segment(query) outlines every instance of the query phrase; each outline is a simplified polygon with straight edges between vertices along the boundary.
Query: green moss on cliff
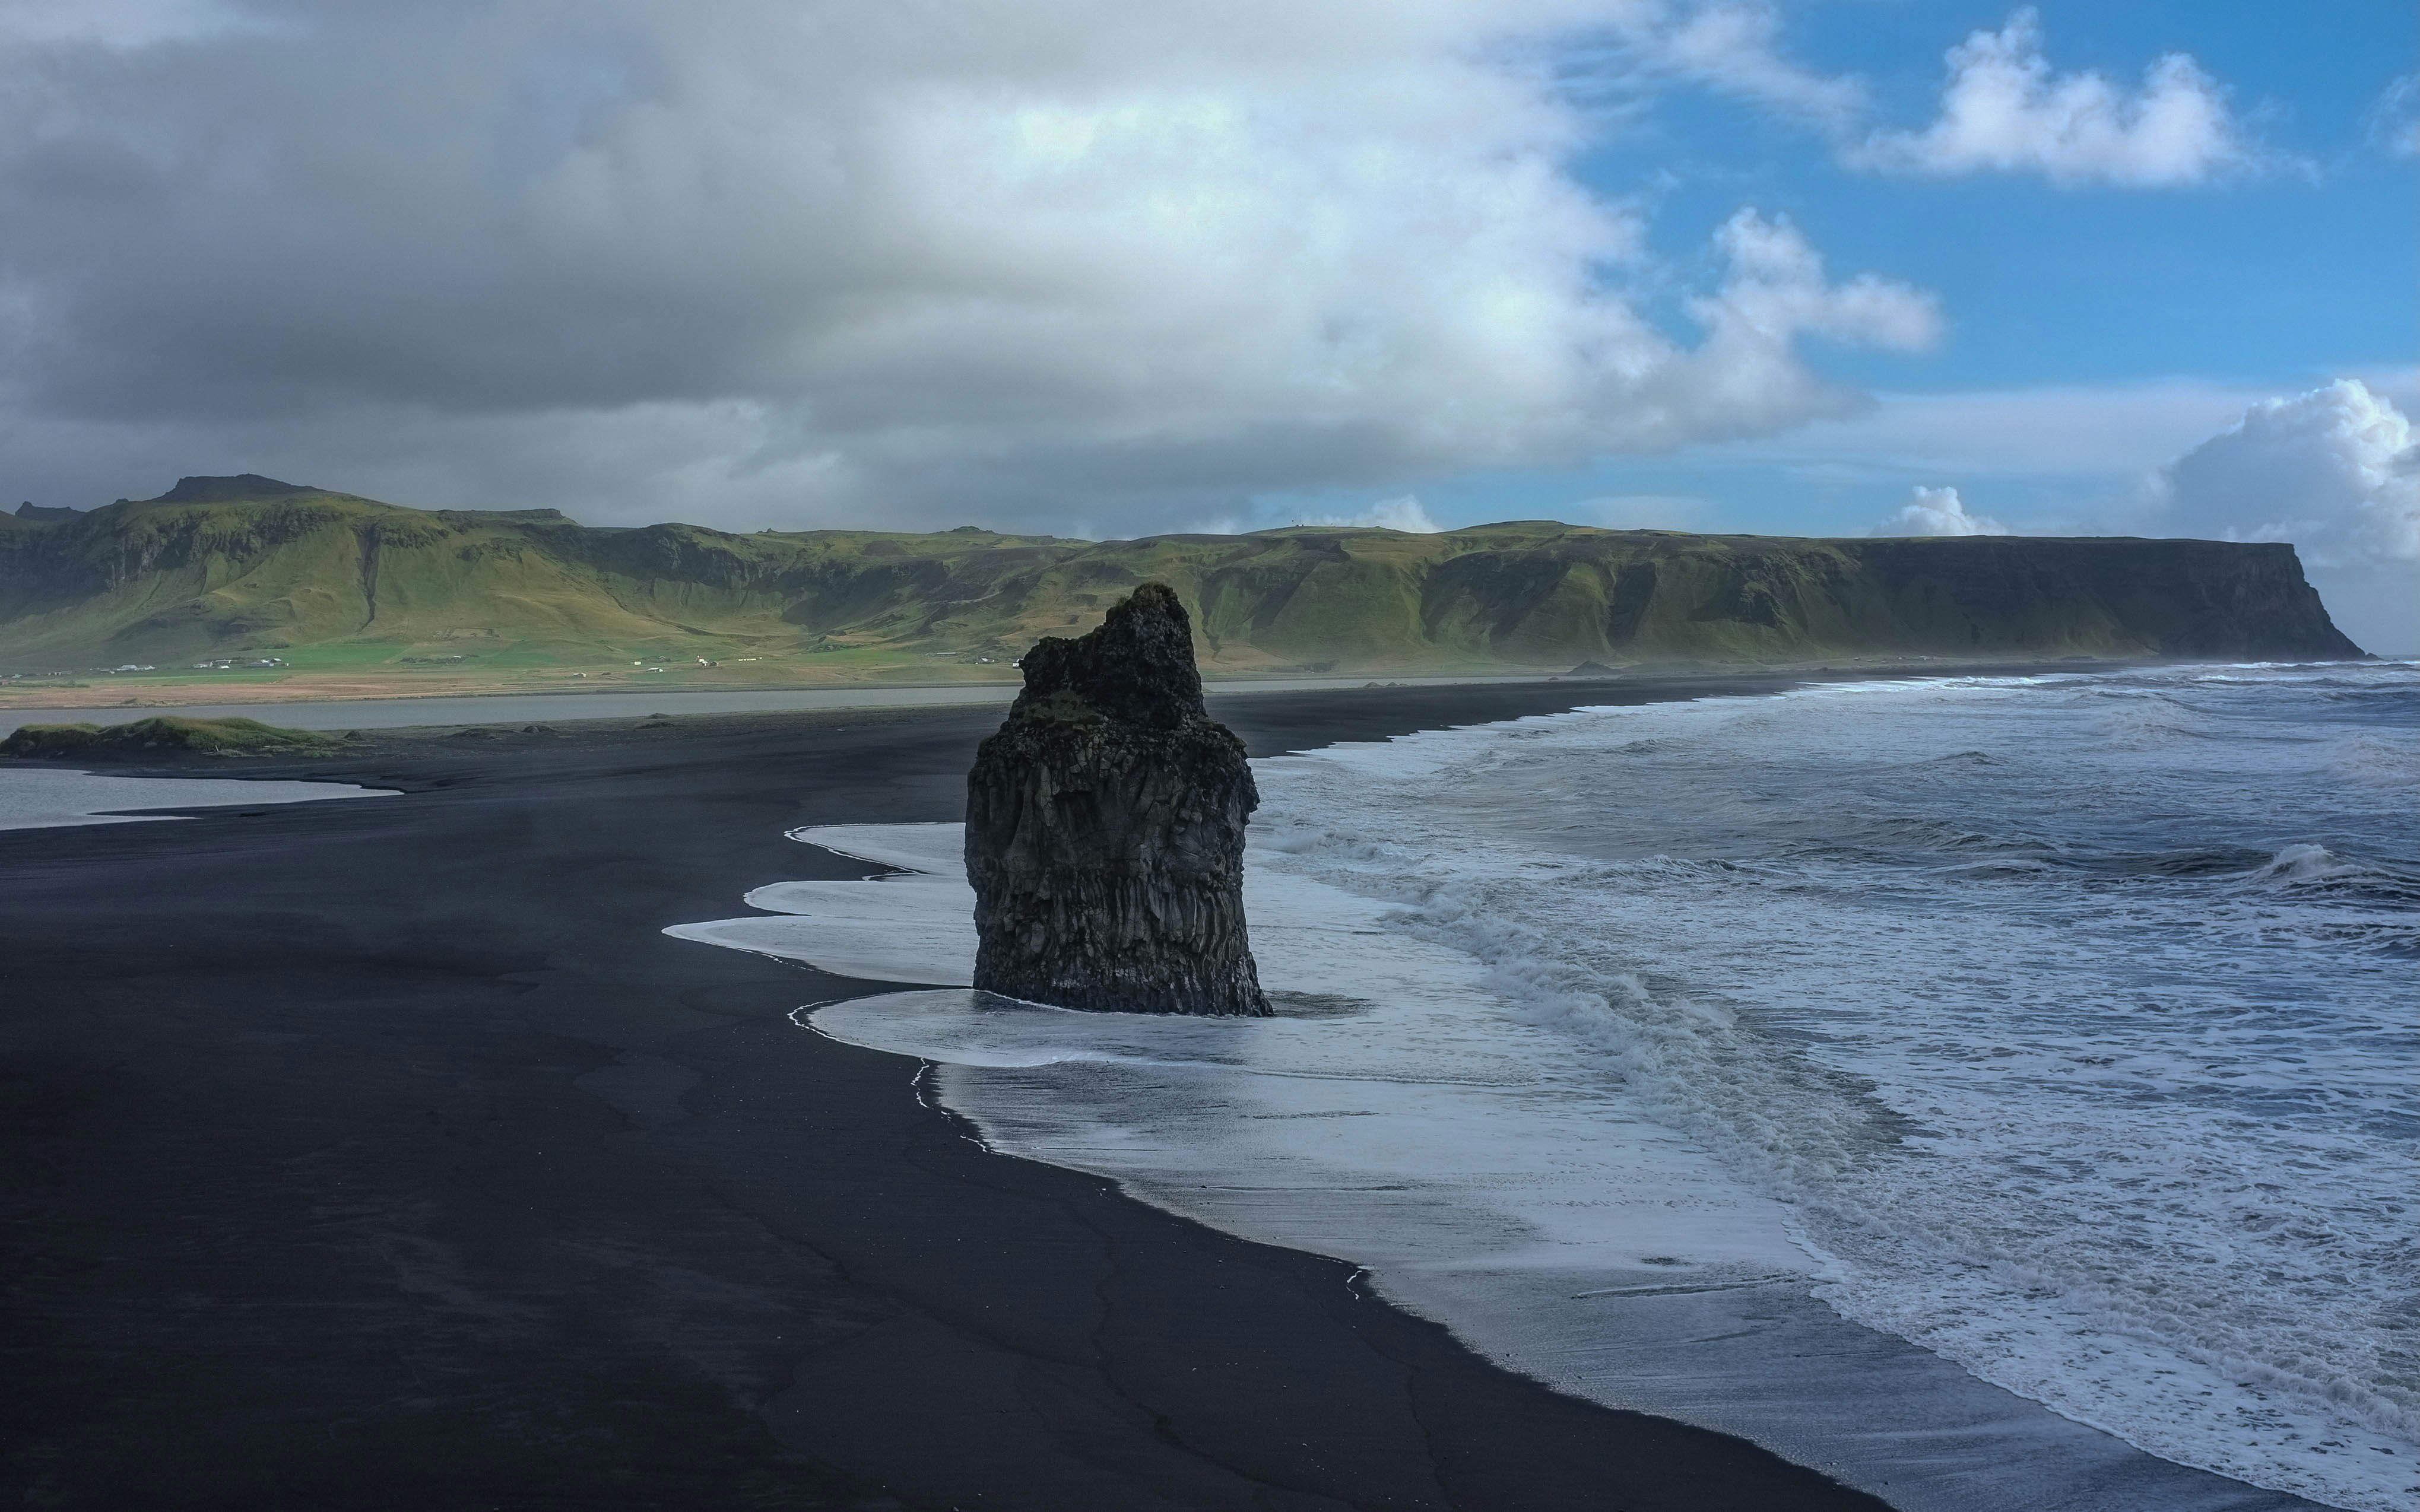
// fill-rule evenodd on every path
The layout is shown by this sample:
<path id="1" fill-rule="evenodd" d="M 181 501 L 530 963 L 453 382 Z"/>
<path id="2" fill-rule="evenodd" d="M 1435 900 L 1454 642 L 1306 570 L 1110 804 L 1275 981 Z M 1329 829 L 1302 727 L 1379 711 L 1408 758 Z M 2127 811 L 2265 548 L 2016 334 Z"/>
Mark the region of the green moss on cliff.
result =
<path id="1" fill-rule="evenodd" d="M 2333 626 L 2288 545 L 2108 539 L 1801 540 L 1600 530 L 1528 520 L 1419 536 L 1378 529 L 1305 529 L 1094 543 L 962 530 L 925 535 L 835 531 L 735 535 L 677 523 L 630 530 L 584 528 L 552 511 L 427 512 L 261 479 L 189 479 L 164 496 L 0 532 L 0 665 L 37 668 L 181 659 L 248 650 L 297 651 L 323 664 L 365 667 L 458 655 L 498 666 L 559 661 L 817 654 L 823 670 L 951 651 L 1011 659 L 1042 635 L 1079 632 L 1144 579 L 1171 582 L 1193 614 L 1202 663 L 1214 673 L 1311 668 L 1559 670 L 1575 663 L 1790 663 L 1868 656 L 2350 656 L 2360 652 Z"/>

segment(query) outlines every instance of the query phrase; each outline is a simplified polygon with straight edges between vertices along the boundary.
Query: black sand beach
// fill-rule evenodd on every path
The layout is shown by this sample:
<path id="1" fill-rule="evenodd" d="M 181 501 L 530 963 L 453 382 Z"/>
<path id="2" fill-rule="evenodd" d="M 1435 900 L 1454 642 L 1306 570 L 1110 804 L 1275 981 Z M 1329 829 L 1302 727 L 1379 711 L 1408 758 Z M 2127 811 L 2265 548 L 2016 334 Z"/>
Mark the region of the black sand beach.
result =
<path id="1" fill-rule="evenodd" d="M 1734 1439 L 1568 1399 L 1487 1365 L 1436 1328 L 1369 1298 L 1345 1264 L 1233 1240 L 1122 1197 L 1094 1178 L 989 1154 L 918 1095 L 912 1063 L 829 1042 L 790 1024 L 790 1010 L 862 985 L 659 934 L 661 925 L 730 915 L 748 887 L 816 873 L 825 857 L 783 837 L 797 825 L 955 819 L 970 754 L 997 710 L 717 718 L 374 741 L 343 761 L 180 764 L 179 772 L 333 777 L 407 790 L 403 797 L 210 812 L 188 822 L 0 833 L 0 1480 L 16 1504 L 71 1508 L 900 1506 L 1013 1508 L 1847 1508 L 1880 1504 Z M 1702 687 L 1536 685 L 1233 696 L 1213 704 L 1259 753 Z"/>

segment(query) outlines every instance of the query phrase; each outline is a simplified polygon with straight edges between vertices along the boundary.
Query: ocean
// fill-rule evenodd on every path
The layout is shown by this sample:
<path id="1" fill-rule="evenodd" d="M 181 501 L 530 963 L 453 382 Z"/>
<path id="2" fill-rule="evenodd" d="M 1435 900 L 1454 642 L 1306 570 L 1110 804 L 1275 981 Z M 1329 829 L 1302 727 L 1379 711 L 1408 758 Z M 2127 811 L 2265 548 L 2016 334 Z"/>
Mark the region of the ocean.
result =
<path id="1" fill-rule="evenodd" d="M 1738 1431 L 1910 1508 L 2335 1506 L 2402 1512 L 2420 1500 L 2420 663 L 2238 667 L 1824 684 L 1777 695 L 1583 711 L 1260 761 L 1246 901 L 1275 1020 L 1211 1021 L 1064 1012 L 958 990 L 906 992 L 802 1010 L 814 1031 L 932 1061 L 931 1093 L 1000 1149 L 1113 1177 L 1138 1196 L 1245 1236 L 1330 1254 L 1364 1268 L 1355 1284 L 1447 1324 L 1476 1350 L 1578 1396 Z M 804 830 L 798 838 L 877 863 L 881 879 L 759 888 L 752 916 L 673 932 L 898 982 L 966 983 L 973 946 L 954 825 Z"/>

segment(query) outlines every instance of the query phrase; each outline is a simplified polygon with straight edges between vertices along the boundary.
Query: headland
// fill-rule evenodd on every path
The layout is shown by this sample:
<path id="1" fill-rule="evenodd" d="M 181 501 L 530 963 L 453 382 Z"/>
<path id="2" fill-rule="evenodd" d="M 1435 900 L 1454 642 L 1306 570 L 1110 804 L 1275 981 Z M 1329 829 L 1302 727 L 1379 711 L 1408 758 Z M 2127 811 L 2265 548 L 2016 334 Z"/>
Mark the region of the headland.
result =
<path id="1" fill-rule="evenodd" d="M 2289 544 L 2098 537 L 1801 538 L 1595 528 L 1522 519 L 1430 533 L 1337 526 L 1098 541 L 958 529 L 923 533 L 830 530 L 738 534 L 674 522 L 629 528 L 586 526 L 550 509 L 427 510 L 245 474 L 187 478 L 154 499 L 0 517 L 0 704 L 60 707 L 543 692 L 1014 686 L 1016 658 L 1040 637 L 1078 633 L 1142 580 L 1167 581 L 1189 609 L 1206 679 L 1549 675 L 1587 667 L 1671 672 L 2078 658 L 2317 659 L 2363 655 L 2333 624 Z"/>

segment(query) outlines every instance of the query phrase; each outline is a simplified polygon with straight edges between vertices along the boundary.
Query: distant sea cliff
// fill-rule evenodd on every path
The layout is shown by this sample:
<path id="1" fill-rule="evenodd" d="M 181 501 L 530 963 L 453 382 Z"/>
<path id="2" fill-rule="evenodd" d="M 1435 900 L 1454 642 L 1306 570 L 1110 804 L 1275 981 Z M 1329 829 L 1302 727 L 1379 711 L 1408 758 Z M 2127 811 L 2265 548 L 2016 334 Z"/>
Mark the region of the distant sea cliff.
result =
<path id="1" fill-rule="evenodd" d="M 1004 534 L 970 527 L 929 534 L 830 530 L 737 535 L 678 523 L 630 529 L 582 526 L 555 511 L 424 511 L 250 475 L 187 479 L 158 499 L 0 517 L 0 668 L 70 667 L 315 648 L 364 667 L 451 647 L 510 645 L 524 658 L 759 656 L 797 665 L 810 656 L 1014 658 L 1038 637 L 1087 626 L 1141 580 L 1169 581 L 1190 609 L 1205 671 L 1229 673 L 1363 671 L 1563 671 L 1577 663 L 1792 665 L 1889 658 L 2054 659 L 2063 656 L 2317 659 L 2364 656 L 2332 623 L 2290 545 L 2118 538 L 1808 539 L 1606 530 L 1526 520 L 1422 535 L 1361 528 L 1301 528 L 1103 542 Z"/>

